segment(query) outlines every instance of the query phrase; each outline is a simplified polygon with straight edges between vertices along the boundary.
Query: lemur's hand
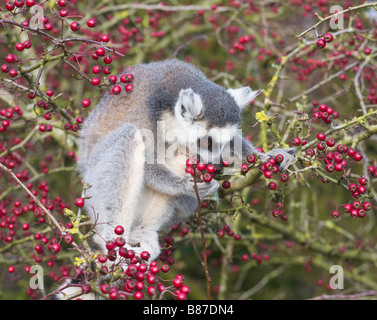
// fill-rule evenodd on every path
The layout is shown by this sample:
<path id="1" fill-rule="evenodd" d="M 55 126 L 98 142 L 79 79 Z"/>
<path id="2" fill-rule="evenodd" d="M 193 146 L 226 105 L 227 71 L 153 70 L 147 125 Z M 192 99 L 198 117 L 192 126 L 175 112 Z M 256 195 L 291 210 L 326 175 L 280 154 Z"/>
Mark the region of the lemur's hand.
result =
<path id="1" fill-rule="evenodd" d="M 284 171 L 294 162 L 297 149 L 295 148 L 289 148 L 285 149 L 275 149 L 268 152 L 259 154 L 259 156 L 262 162 L 267 162 L 270 157 L 275 157 L 279 154 L 283 155 L 284 159 L 282 163 L 280 164 L 279 169 L 280 171 Z"/>
<path id="2" fill-rule="evenodd" d="M 216 193 L 220 185 L 219 184 L 216 180 L 213 179 L 209 182 L 198 182 L 196 185 L 198 190 L 199 196 L 202 199 L 208 196 L 211 196 Z"/>

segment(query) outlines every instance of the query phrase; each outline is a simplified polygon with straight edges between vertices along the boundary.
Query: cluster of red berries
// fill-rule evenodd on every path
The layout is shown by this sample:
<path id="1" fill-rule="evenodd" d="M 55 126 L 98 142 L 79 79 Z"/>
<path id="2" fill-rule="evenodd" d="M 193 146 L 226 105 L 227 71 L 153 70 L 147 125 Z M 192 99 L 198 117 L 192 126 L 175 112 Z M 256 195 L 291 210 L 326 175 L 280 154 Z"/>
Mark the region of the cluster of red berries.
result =
<path id="1" fill-rule="evenodd" d="M 277 204 L 276 202 L 276 210 L 275 208 L 272 212 L 272 216 L 275 218 L 280 218 L 284 221 L 285 221 L 289 218 L 287 216 L 282 208 L 283 207 L 283 203 L 282 202 L 278 202 Z"/>
<path id="2" fill-rule="evenodd" d="M 330 33 L 325 33 L 322 38 L 319 38 L 316 42 L 317 47 L 321 48 L 322 49 L 327 46 L 326 45 L 326 44 L 332 42 L 334 38 L 332 34 Z"/>
<path id="3" fill-rule="evenodd" d="M 197 160 L 191 159 L 187 159 L 186 164 L 186 173 L 190 173 L 193 177 L 195 174 L 200 177 L 205 182 L 209 182 L 214 178 L 216 169 L 214 165 L 212 164 L 207 164 L 200 162 L 195 161 Z"/>
<path id="4" fill-rule="evenodd" d="M 190 290 L 188 286 L 184 285 L 183 276 L 179 274 L 175 276 L 173 280 L 163 280 L 158 273 L 166 273 L 170 271 L 169 262 L 158 267 L 157 261 L 147 262 L 150 256 L 146 250 L 137 255 L 133 250 L 126 249 L 125 245 L 125 241 L 122 235 L 124 234 L 124 228 L 120 226 L 116 226 L 113 231 L 117 236 L 115 240 L 106 243 L 107 253 L 102 253 L 97 256 L 97 260 L 100 264 L 99 275 L 112 275 L 118 278 L 118 281 L 103 282 L 100 287 L 101 293 L 111 300 L 124 300 L 131 296 L 137 301 L 146 297 L 152 297 L 156 298 L 158 294 L 162 296 L 169 292 L 173 294 L 178 300 L 185 300 Z M 88 277 L 85 277 L 87 280 L 82 286 L 82 292 L 87 293 L 91 292 L 91 285 L 88 281 Z M 170 247 L 174 241 L 170 236 L 165 239 L 165 245 Z M 83 270 L 77 267 L 75 271 L 75 276 L 82 275 Z M 169 260 L 167 249 L 165 249 L 163 260 Z M 171 281 L 169 286 L 165 285 Z"/>
<path id="5" fill-rule="evenodd" d="M 223 238 L 226 235 L 230 236 L 228 237 L 232 237 L 236 240 L 241 240 L 241 235 L 238 233 L 235 234 L 234 232 L 228 224 L 225 224 L 223 227 L 218 230 L 217 234 L 219 238 Z"/>
<path id="6" fill-rule="evenodd" d="M 4 132 L 10 127 L 12 119 L 17 118 L 23 115 L 23 113 L 20 107 L 16 105 L 16 106 L 5 109 L 4 108 L 0 110 L 0 116 L 7 118 L 3 120 L 2 120 L 0 124 L 0 132 Z"/>
<path id="7" fill-rule="evenodd" d="M 279 154 L 274 157 L 272 157 L 265 163 L 260 165 L 259 168 L 260 172 L 263 173 L 264 177 L 267 179 L 272 179 L 277 177 L 281 182 L 285 183 L 289 180 L 289 176 L 285 173 L 280 173 L 279 170 L 279 164 L 281 164 L 284 160 L 284 156 L 280 154 Z M 257 158 L 253 155 L 249 155 L 247 158 L 247 162 L 251 164 L 254 164 Z M 273 181 L 269 182 L 268 187 L 271 190 L 275 190 L 277 187 L 277 183 Z M 241 172 L 245 172 L 249 169 L 247 165 L 243 164 L 241 167 Z"/>
<path id="8" fill-rule="evenodd" d="M 315 107 L 313 110 L 313 114 L 312 118 L 313 122 L 318 123 L 322 121 L 326 124 L 330 124 L 333 120 L 338 118 L 339 116 L 339 112 L 338 112 L 331 107 L 324 104 L 320 104 L 316 99 L 314 102 L 313 100 L 313 106 Z"/>

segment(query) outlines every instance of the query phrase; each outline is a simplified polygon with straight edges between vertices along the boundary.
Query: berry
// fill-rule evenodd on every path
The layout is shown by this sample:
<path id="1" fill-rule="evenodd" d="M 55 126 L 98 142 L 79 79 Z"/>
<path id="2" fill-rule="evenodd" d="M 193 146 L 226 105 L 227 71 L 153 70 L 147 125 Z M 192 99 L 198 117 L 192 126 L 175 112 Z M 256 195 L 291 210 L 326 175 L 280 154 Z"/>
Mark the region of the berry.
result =
<path id="1" fill-rule="evenodd" d="M 246 173 L 250 170 L 249 169 L 248 165 L 244 164 L 242 164 L 240 170 L 242 171 L 240 172 Z"/>
<path id="2" fill-rule="evenodd" d="M 148 260 L 150 257 L 150 256 L 149 252 L 145 251 L 142 251 L 140 254 L 140 258 L 144 260 Z"/>
<path id="3" fill-rule="evenodd" d="M 297 137 L 293 138 L 293 142 L 292 140 L 293 145 L 298 146 L 301 144 L 301 139 Z"/>
<path id="4" fill-rule="evenodd" d="M 23 43 L 17 43 L 16 46 L 16 50 L 19 51 L 23 51 L 24 49 L 25 48 Z"/>
<path id="5" fill-rule="evenodd" d="M 275 182 L 271 182 L 268 184 L 268 188 L 271 190 L 275 190 L 277 186 Z"/>
<path id="6" fill-rule="evenodd" d="M 126 93 L 127 92 L 131 92 L 133 89 L 133 85 L 131 84 L 129 84 L 125 86 Z"/>
<path id="7" fill-rule="evenodd" d="M 80 208 L 84 206 L 84 199 L 80 197 L 78 198 L 76 198 L 75 203 L 76 206 Z"/>
<path id="8" fill-rule="evenodd" d="M 96 20 L 93 18 L 89 19 L 87 22 L 87 26 L 91 28 L 94 28 L 96 25 Z"/>
<path id="9" fill-rule="evenodd" d="M 77 22 L 72 22 L 70 25 L 71 30 L 74 31 L 78 31 L 80 28 L 80 24 Z"/>
<path id="10" fill-rule="evenodd" d="M 202 176 L 203 181 L 208 183 L 209 182 L 213 179 L 211 174 L 207 172 L 203 175 L 203 178 Z"/>
<path id="11" fill-rule="evenodd" d="M 330 33 L 326 33 L 323 37 L 324 41 L 327 43 L 328 43 L 332 42 L 334 38 L 332 34 Z"/>
<path id="12" fill-rule="evenodd" d="M 96 86 L 100 84 L 101 80 L 97 77 L 93 78 L 91 81 L 92 85 L 95 85 Z"/>
<path id="13" fill-rule="evenodd" d="M 317 47 L 322 49 L 326 46 L 326 42 L 325 40 L 321 38 L 322 39 L 318 39 L 316 43 Z"/>
<path id="14" fill-rule="evenodd" d="M 253 154 L 251 154 L 247 156 L 246 159 L 248 163 L 254 163 L 256 159 L 255 155 Z"/>
<path id="15" fill-rule="evenodd" d="M 334 210 L 331 215 L 333 219 L 337 219 L 340 215 L 340 213 L 336 210 Z"/>
<path id="16" fill-rule="evenodd" d="M 103 34 L 100 38 L 100 41 L 104 42 L 108 42 L 110 39 L 108 35 L 107 34 Z"/>
<path id="17" fill-rule="evenodd" d="M 91 104 L 91 103 L 89 99 L 84 99 L 82 102 L 82 106 L 85 108 L 89 107 Z"/>
<path id="18" fill-rule="evenodd" d="M 106 64 L 110 64 L 112 62 L 112 58 L 108 56 L 105 56 L 104 59 L 104 63 Z"/>
<path id="19" fill-rule="evenodd" d="M 206 167 L 206 170 L 210 173 L 215 173 L 216 169 L 214 165 L 210 164 L 209 163 Z"/>
<path id="20" fill-rule="evenodd" d="M 8 1 L 5 3 L 5 7 L 8 11 L 12 11 L 14 8 L 15 7 L 13 2 L 12 1 Z"/>
<path id="21" fill-rule="evenodd" d="M 112 93 L 116 95 L 120 94 L 121 92 L 121 87 L 117 85 L 115 85 L 112 89 Z"/>
<path id="22" fill-rule="evenodd" d="M 86 294 L 91 292 L 91 286 L 88 284 L 84 284 L 81 288 L 83 294 Z"/>
<path id="23" fill-rule="evenodd" d="M 231 186 L 231 184 L 229 180 L 226 180 L 222 182 L 222 187 L 225 189 L 229 189 Z"/>
<path id="24" fill-rule="evenodd" d="M 132 82 L 133 78 L 132 74 L 124 74 L 126 75 L 122 75 L 120 78 L 120 81 L 124 83 L 128 83 Z"/>
<path id="25" fill-rule="evenodd" d="M 317 134 L 317 139 L 319 140 L 323 140 L 327 137 L 326 136 L 325 134 L 320 132 L 320 133 Z"/>
<path id="26" fill-rule="evenodd" d="M 63 239 L 66 244 L 71 244 L 73 241 L 73 236 L 70 234 L 66 234 Z"/>

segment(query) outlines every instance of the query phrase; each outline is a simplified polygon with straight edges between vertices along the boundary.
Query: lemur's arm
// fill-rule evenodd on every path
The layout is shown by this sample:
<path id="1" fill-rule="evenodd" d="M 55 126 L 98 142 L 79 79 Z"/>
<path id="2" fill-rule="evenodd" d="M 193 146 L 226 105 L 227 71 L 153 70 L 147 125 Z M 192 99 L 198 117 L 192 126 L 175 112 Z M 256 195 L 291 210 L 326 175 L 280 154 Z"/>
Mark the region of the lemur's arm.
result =
<path id="1" fill-rule="evenodd" d="M 188 179 L 182 178 L 174 173 L 165 166 L 161 164 L 145 164 L 144 175 L 144 182 L 146 186 L 164 194 L 172 196 L 187 195 L 191 195 L 195 196 L 194 183 Z M 197 186 L 200 198 L 203 198 L 207 196 L 212 195 L 217 191 L 219 185 L 214 179 L 209 183 L 197 183 Z"/>
<path id="2" fill-rule="evenodd" d="M 263 153 L 257 150 L 252 143 L 241 136 L 239 136 L 235 138 L 242 139 L 242 159 L 246 159 L 247 155 L 254 154 L 261 159 L 262 162 L 266 162 L 270 157 L 274 157 L 279 154 L 283 155 L 284 159 L 279 168 L 281 172 L 282 171 L 285 171 L 291 164 L 295 159 L 296 148 L 280 149 L 279 148 Z"/>

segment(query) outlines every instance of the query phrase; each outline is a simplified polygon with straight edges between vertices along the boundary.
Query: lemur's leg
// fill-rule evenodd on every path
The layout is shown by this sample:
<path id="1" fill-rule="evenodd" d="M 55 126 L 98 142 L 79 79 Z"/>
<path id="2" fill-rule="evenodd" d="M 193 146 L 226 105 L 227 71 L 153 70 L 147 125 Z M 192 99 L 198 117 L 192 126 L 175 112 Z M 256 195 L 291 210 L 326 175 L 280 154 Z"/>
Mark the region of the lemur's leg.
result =
<path id="1" fill-rule="evenodd" d="M 138 216 L 140 220 L 133 230 L 132 228 L 130 243 L 135 245 L 132 249 L 138 252 L 147 251 L 150 253 L 150 260 L 153 260 L 157 258 L 160 252 L 160 247 L 158 239 L 158 232 L 164 228 L 184 218 L 191 217 L 196 210 L 198 202 L 193 196 L 179 196 L 173 197 L 162 194 L 154 190 L 147 188 L 143 193 L 143 198 L 148 199 L 148 201 L 141 200 L 139 209 L 143 214 Z"/>
<path id="2" fill-rule="evenodd" d="M 92 197 L 85 201 L 86 209 L 96 224 L 96 230 L 98 234 L 95 240 L 102 250 L 105 250 L 105 241 L 112 240 L 115 236 L 113 228 L 117 225 L 123 226 L 125 230 L 124 237 L 127 243 L 129 239 L 131 228 L 134 223 L 136 210 L 143 185 L 145 156 L 143 141 L 136 127 L 131 124 L 125 123 L 102 139 L 94 148 L 83 178 L 85 182 L 92 186 L 87 191 L 87 195 Z"/>

